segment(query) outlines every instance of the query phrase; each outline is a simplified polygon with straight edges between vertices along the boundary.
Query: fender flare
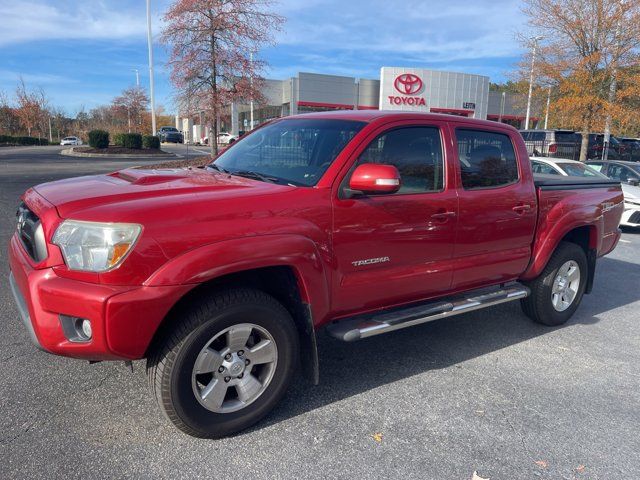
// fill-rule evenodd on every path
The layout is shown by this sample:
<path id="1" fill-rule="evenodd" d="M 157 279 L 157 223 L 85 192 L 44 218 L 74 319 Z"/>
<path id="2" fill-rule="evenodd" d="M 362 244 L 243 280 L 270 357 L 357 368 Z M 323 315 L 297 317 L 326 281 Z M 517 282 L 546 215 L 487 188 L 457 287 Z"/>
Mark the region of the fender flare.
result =
<path id="1" fill-rule="evenodd" d="M 316 322 L 327 314 L 329 307 L 329 286 L 323 262 L 315 242 L 305 236 L 294 234 L 275 234 L 236 238 L 202 246 L 184 253 L 168 261 L 144 282 L 144 286 L 197 285 L 230 274 L 260 268 L 279 266 L 287 266 L 292 268 L 298 282 L 302 301 L 311 305 L 313 316 Z"/>
<path id="2" fill-rule="evenodd" d="M 592 216 L 590 221 L 586 221 L 583 215 L 576 219 L 575 211 L 556 219 L 548 230 L 541 235 L 534 244 L 530 264 L 521 276 L 522 280 L 532 280 L 541 274 L 559 244 L 566 235 L 577 228 L 589 227 L 589 233 L 588 248 L 586 253 L 588 259 L 593 266 L 590 265 L 589 272 L 595 271 L 595 259 L 601 248 L 603 225 L 603 218 L 599 213 L 595 223 Z M 582 214 L 593 215 L 593 211 L 589 212 L 585 210 Z M 594 278 L 590 278 L 591 285 Z M 568 218 L 571 214 L 572 219 Z"/>

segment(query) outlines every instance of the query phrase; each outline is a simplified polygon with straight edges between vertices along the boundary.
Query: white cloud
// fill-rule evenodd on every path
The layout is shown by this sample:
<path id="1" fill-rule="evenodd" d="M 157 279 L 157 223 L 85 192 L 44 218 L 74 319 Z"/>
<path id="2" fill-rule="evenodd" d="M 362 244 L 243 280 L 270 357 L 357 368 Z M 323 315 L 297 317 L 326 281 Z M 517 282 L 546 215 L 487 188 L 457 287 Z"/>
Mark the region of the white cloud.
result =
<path id="1" fill-rule="evenodd" d="M 82 39 L 119 39 L 139 37 L 143 38 L 146 33 L 146 22 L 144 4 L 138 5 L 129 3 L 94 1 L 57 2 L 53 4 L 42 1 L 4 1 L 0 3 L 0 17 L 2 24 L 0 31 L 0 46 L 43 40 Z M 135 6 L 143 8 L 131 8 Z"/>
<path id="2" fill-rule="evenodd" d="M 430 61 L 450 61 L 473 58 L 494 58 L 517 55 L 520 50 L 513 34 L 525 24 L 518 3 L 511 0 L 403 0 L 377 0 L 367 1 L 331 0 L 304 2 L 289 0 L 281 4 L 284 14 L 289 16 L 286 27 L 278 39 L 281 44 L 296 46 L 314 51 L 331 49 L 368 54 L 392 52 L 396 54 L 425 57 Z"/>

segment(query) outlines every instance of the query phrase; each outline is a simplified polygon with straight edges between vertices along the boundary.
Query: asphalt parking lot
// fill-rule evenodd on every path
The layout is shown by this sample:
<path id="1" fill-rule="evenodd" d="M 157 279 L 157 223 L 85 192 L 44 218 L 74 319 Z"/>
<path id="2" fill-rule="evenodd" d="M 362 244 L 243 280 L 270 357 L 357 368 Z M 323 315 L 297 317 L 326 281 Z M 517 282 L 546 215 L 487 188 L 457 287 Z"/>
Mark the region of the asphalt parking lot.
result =
<path id="1" fill-rule="evenodd" d="M 320 334 L 321 385 L 315 388 L 300 378 L 279 407 L 264 422 L 232 438 L 214 441 L 192 439 L 173 428 L 161 415 L 147 389 L 143 362 L 135 362 L 133 373 L 121 363 L 89 363 L 48 355 L 33 348 L 19 319 L 8 286 L 7 243 L 14 230 L 14 213 L 20 194 L 31 185 L 62 178 L 115 170 L 142 161 L 85 159 L 58 156 L 59 146 L 0 150 L 0 478 L 382 478 L 471 479 L 474 471 L 483 479 L 636 479 L 640 456 L 640 232 L 627 231 L 615 252 L 599 262 L 594 292 L 586 297 L 574 318 L 562 328 L 548 328 L 530 322 L 515 302 L 347 345 Z M 184 146 L 171 146 L 166 149 L 185 155 Z"/>

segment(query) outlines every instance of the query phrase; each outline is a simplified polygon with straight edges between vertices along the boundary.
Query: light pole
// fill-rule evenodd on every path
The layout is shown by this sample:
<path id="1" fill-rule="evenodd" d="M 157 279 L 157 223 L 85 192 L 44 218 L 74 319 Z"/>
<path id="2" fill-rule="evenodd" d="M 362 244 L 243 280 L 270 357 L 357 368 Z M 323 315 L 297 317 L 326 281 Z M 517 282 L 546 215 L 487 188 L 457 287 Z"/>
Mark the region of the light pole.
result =
<path id="1" fill-rule="evenodd" d="M 548 87 L 548 93 L 546 105 L 545 120 L 544 127 L 545 131 L 548 127 L 548 121 L 549 115 L 550 103 L 551 87 Z"/>
<path id="2" fill-rule="evenodd" d="M 152 135 L 156 135 L 156 120 L 155 113 L 154 90 L 153 58 L 153 49 L 152 40 L 151 23 L 150 0 L 146 0 L 147 26 L 148 48 L 149 67 L 150 81 L 150 101 L 151 109 L 152 131 Z"/>
<path id="3" fill-rule="evenodd" d="M 138 88 L 140 84 L 139 81 L 139 70 L 137 69 L 132 69 L 133 72 L 135 72 L 136 80 L 136 85 Z"/>
<path id="4" fill-rule="evenodd" d="M 254 122 L 254 106 L 253 95 L 253 91 L 251 91 L 250 110 L 250 122 L 249 131 L 253 130 Z M 251 70 L 250 84 L 251 82 L 251 90 L 253 87 L 253 75 Z M 253 54 L 251 51 L 250 55 L 250 59 L 251 65 L 253 68 Z"/>
<path id="5" fill-rule="evenodd" d="M 526 112 L 525 123 L 525 129 L 529 129 L 529 125 L 531 109 L 532 91 L 534 78 L 534 74 L 535 60 L 538 43 L 543 37 L 539 36 L 533 38 L 532 56 L 528 95 Z"/>
<path id="6" fill-rule="evenodd" d="M 610 114 L 611 106 L 615 100 L 617 85 L 617 63 L 620 47 L 620 33 L 622 26 L 622 20 L 624 13 L 625 0 L 620 0 L 620 7 L 621 11 L 618 20 L 615 33 L 616 44 L 615 45 L 615 57 L 612 63 L 612 67 L 611 80 L 608 97 L 608 113 L 605 120 L 604 136 L 603 141 L 602 159 L 607 161 L 610 147 L 611 127 L 612 115 Z"/>
<path id="7" fill-rule="evenodd" d="M 506 92 L 503 91 L 501 95 L 501 105 L 500 109 L 499 122 L 502 123 L 505 108 Z"/>

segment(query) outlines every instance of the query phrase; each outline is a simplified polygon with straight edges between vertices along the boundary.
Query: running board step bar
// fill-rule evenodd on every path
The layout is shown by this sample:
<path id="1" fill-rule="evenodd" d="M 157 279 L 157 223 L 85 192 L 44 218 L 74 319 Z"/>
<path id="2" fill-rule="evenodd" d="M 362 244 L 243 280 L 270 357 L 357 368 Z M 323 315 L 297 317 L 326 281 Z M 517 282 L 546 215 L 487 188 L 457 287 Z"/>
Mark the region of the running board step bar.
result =
<path id="1" fill-rule="evenodd" d="M 338 339 L 349 342 L 448 317 L 524 298 L 530 294 L 530 290 L 525 286 L 516 283 L 497 289 L 489 290 L 485 289 L 468 292 L 462 296 L 453 297 L 447 300 L 377 312 L 341 320 L 327 326 L 327 330 L 330 335 Z"/>

